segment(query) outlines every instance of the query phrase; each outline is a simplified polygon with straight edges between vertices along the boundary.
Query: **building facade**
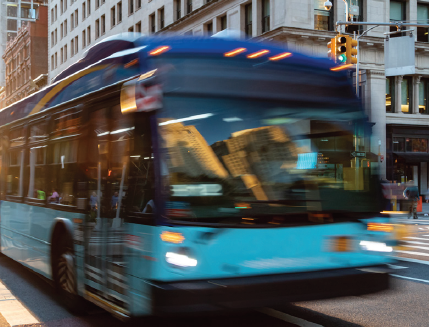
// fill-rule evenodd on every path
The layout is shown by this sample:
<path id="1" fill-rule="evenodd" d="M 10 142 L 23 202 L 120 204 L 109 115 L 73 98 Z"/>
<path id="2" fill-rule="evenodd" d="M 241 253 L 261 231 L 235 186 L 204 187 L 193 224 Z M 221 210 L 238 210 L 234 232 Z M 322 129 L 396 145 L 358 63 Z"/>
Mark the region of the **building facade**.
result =
<path id="1" fill-rule="evenodd" d="M 38 90 L 39 86 L 35 84 L 34 80 L 38 81 L 43 74 L 47 74 L 48 68 L 47 58 L 48 54 L 47 41 L 48 27 L 47 22 L 48 10 L 48 6 L 44 5 L 40 5 L 37 10 L 37 20 L 26 22 L 19 28 L 15 37 L 8 42 L 4 53 L 2 57 L 6 67 L 5 76 L 6 85 L 5 88 L 5 105 L 7 106 L 21 99 Z"/>
<path id="2" fill-rule="evenodd" d="M 7 43 L 17 36 L 19 28 L 27 22 L 35 21 L 38 17 L 38 8 L 42 5 L 47 5 L 47 0 L 9 0 L 7 1 L 2 1 L 0 5 L 0 54 L 3 55 L 6 48 Z M 5 65 L 4 61 L 0 61 L 0 86 L 5 86 Z"/>

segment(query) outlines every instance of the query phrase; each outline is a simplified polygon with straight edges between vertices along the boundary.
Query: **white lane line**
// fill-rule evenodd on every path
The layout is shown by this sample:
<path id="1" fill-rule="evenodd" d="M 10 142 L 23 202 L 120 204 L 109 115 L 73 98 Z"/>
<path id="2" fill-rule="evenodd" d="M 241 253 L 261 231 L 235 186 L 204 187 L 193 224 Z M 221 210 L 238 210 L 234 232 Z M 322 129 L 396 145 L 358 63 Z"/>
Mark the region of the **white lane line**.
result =
<path id="1" fill-rule="evenodd" d="M 429 283 L 429 280 L 426 280 L 415 278 L 403 276 L 392 274 L 390 275 L 398 278 L 400 278 L 405 279 L 418 281 L 426 283 Z"/>
<path id="2" fill-rule="evenodd" d="M 429 241 L 429 239 L 425 238 L 413 237 L 405 237 L 403 238 L 409 239 L 413 239 L 424 240 Z"/>
<path id="3" fill-rule="evenodd" d="M 0 313 L 6 320 L 10 326 L 22 325 L 27 324 L 35 324 L 40 322 L 21 304 L 6 287 L 5 285 L 0 282 Z"/>
<path id="4" fill-rule="evenodd" d="M 397 250 L 394 252 L 409 254 L 423 256 L 429 256 L 429 253 L 424 253 L 420 252 L 410 251 Z"/>
<path id="5" fill-rule="evenodd" d="M 409 267 L 400 266 L 389 264 L 389 266 L 388 264 L 389 268 L 394 269 L 408 269 Z"/>
<path id="6" fill-rule="evenodd" d="M 418 249 L 429 250 L 429 247 L 418 246 L 414 245 L 406 245 L 407 248 L 414 248 Z"/>
<path id="7" fill-rule="evenodd" d="M 409 258 L 399 257 L 395 257 L 397 260 L 416 263 L 427 265 L 429 265 L 429 261 L 422 260 Z"/>
<path id="8" fill-rule="evenodd" d="M 297 325 L 301 327 L 323 327 L 322 325 L 316 324 L 297 317 L 295 317 L 285 313 L 269 308 L 264 308 L 256 310 L 262 313 L 266 314 L 270 316 L 290 323 Z"/>
<path id="9" fill-rule="evenodd" d="M 407 244 L 416 244 L 425 245 L 429 245 L 428 243 L 421 242 L 415 241 L 403 241 Z"/>

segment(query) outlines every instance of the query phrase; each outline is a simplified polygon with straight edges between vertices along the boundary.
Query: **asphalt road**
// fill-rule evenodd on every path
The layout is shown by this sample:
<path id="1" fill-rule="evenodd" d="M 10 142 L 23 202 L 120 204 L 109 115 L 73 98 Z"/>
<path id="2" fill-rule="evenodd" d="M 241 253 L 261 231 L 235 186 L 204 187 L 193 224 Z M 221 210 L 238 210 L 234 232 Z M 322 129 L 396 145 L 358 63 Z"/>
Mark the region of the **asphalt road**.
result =
<path id="1" fill-rule="evenodd" d="M 36 322 L 27 326 L 113 326 L 117 327 L 128 326 L 184 326 L 188 327 L 199 326 L 244 326 L 248 327 L 259 326 L 300 326 L 305 327 L 340 326 L 429 326 L 429 220 L 425 221 L 409 221 L 411 233 L 407 236 L 411 242 L 419 242 L 424 244 L 409 243 L 401 250 L 412 252 L 427 253 L 428 255 L 420 255 L 404 253 L 396 254 L 403 257 L 393 267 L 392 288 L 387 291 L 375 294 L 356 297 L 348 297 L 328 300 L 287 304 L 281 306 L 232 315 L 167 318 L 152 317 L 122 322 L 97 307 L 89 307 L 88 314 L 81 316 L 73 315 L 60 304 L 52 288 L 48 282 L 19 264 L 0 254 L 0 327 L 8 327 L 12 325 L 2 314 L 6 309 L 5 303 L 9 303 L 8 299 L 13 297 Z M 2 300 L 2 292 L 1 285 L 11 293 L 8 298 Z M 419 246 L 422 248 L 410 248 L 406 246 Z M 428 245 L 425 250 L 425 241 Z"/>

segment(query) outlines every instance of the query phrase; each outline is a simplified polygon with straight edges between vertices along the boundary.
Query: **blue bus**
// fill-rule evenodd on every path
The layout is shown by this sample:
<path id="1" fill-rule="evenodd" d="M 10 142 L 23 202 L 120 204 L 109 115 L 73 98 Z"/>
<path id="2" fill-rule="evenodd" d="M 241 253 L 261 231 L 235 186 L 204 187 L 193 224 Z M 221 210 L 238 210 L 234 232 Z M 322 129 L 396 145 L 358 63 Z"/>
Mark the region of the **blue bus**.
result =
<path id="1" fill-rule="evenodd" d="M 345 72 L 333 70 L 332 61 L 308 57 L 271 44 L 229 39 L 162 36 L 150 37 L 129 34 L 108 38 L 91 47 L 80 60 L 55 77 L 50 86 L 0 111 L 1 163 L 0 182 L 1 252 L 52 281 L 65 303 L 72 309 L 78 309 L 84 298 L 120 317 L 245 309 L 295 301 L 370 293 L 388 288 L 393 237 L 389 218 L 381 214 L 381 195 L 376 163 L 370 151 L 370 126 Z"/>

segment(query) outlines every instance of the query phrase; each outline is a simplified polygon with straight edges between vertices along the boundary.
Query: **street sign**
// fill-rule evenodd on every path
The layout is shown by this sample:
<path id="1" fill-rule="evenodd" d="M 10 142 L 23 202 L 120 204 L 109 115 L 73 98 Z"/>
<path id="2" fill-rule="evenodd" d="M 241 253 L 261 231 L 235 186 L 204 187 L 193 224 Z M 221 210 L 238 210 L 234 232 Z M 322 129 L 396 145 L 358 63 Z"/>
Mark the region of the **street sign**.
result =
<path id="1" fill-rule="evenodd" d="M 350 154 L 354 157 L 366 157 L 366 152 L 363 152 L 355 151 Z"/>
<path id="2" fill-rule="evenodd" d="M 398 37 L 387 37 L 384 41 L 385 67 L 385 77 L 394 76 L 415 74 L 415 42 L 414 37 L 412 32 L 410 35 Z"/>

